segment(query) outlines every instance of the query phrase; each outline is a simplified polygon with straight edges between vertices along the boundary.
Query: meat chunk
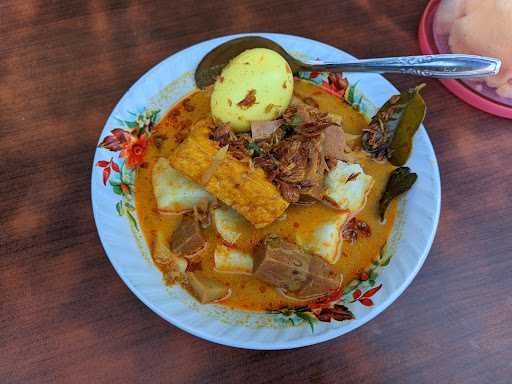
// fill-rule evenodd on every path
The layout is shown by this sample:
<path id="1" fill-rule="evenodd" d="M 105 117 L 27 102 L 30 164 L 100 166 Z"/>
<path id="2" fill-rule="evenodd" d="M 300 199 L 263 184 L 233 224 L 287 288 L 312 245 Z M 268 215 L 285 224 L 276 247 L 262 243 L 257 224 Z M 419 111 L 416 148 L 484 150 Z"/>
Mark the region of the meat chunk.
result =
<path id="1" fill-rule="evenodd" d="M 265 139 L 269 137 L 282 125 L 283 121 L 282 118 L 278 120 L 266 121 L 255 121 L 251 122 L 251 129 L 252 139 L 257 140 Z"/>
<path id="2" fill-rule="evenodd" d="M 202 233 L 198 222 L 191 216 L 184 216 L 181 222 L 173 234 L 171 241 L 171 251 L 181 256 L 188 258 L 192 258 L 202 250 L 205 248 L 207 242 Z"/>
<path id="3" fill-rule="evenodd" d="M 331 268 L 322 259 L 313 256 L 311 260 L 309 274 L 308 278 L 304 285 L 297 291 L 288 293 L 287 294 L 299 300 L 309 300 L 326 295 L 340 288 L 342 280 L 342 275 Z"/>
<path id="4" fill-rule="evenodd" d="M 325 142 L 326 142 L 324 134 L 321 134 L 318 138 L 309 140 L 309 147 L 306 171 L 306 178 L 312 185 L 311 187 L 301 191 L 301 194 L 312 197 L 319 200 L 322 198 L 324 187 L 324 175 L 328 168 L 325 159 Z"/>
<path id="5" fill-rule="evenodd" d="M 164 233 L 158 232 L 156 236 L 152 251 L 153 258 L 160 264 L 171 265 L 173 270 L 174 269 L 179 272 L 185 272 L 188 264 L 186 260 L 173 254 L 169 248 L 169 244 L 165 237 Z"/>
<path id="6" fill-rule="evenodd" d="M 341 284 L 342 278 L 341 274 L 335 271 L 319 257 L 306 253 L 295 244 L 284 240 L 274 235 L 269 235 L 259 243 L 254 254 L 255 261 L 254 268 L 254 275 L 261 280 L 283 290 L 286 294 L 298 299 L 304 300 L 318 297 L 326 295 L 339 288 Z"/>
<path id="7" fill-rule="evenodd" d="M 298 290 L 303 286 L 307 279 L 311 260 L 311 255 L 304 252 L 294 244 L 284 240 L 276 236 L 269 235 L 260 242 L 256 247 L 254 254 L 254 276 L 263 281 L 278 288 L 284 289 L 288 291 L 294 291 Z"/>
<path id="8" fill-rule="evenodd" d="M 200 271 L 186 272 L 188 285 L 191 289 L 194 296 L 202 303 L 209 303 L 226 299 L 230 293 L 230 289 L 223 284 L 213 279 L 206 276 L 204 272 Z"/>
<path id="9" fill-rule="evenodd" d="M 297 108 L 297 114 L 303 122 L 309 122 L 313 121 L 318 120 L 319 116 L 326 115 L 328 119 L 333 123 L 342 126 L 342 119 L 340 115 L 332 113 L 328 113 L 322 112 L 317 108 L 313 106 L 309 105 L 299 98 L 293 95 L 290 105 Z"/>
<path id="10" fill-rule="evenodd" d="M 343 129 L 338 125 L 333 124 L 324 129 L 325 140 L 324 143 L 324 151 L 325 157 L 339 160 L 344 158 L 345 149 L 346 145 L 345 136 Z"/>
<path id="11" fill-rule="evenodd" d="M 188 261 L 184 258 L 172 253 L 169 247 L 169 243 L 165 235 L 161 232 L 157 232 L 153 246 L 152 250 L 152 254 L 153 258 L 156 263 L 166 265 L 166 269 L 168 270 L 168 277 L 171 281 L 175 281 L 181 279 L 182 275 L 186 270 L 188 265 Z"/>

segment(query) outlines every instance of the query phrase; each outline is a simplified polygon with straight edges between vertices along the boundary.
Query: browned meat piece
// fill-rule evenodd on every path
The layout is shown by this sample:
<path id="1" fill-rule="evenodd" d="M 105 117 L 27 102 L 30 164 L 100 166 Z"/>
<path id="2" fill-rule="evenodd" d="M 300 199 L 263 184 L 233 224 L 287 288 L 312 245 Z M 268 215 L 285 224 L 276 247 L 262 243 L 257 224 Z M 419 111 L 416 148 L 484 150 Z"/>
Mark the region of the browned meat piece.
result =
<path id="1" fill-rule="evenodd" d="M 330 158 L 338 159 L 340 160 L 344 158 L 346 144 L 344 130 L 338 125 L 329 125 L 324 131 L 325 138 L 324 147 L 325 157 Z"/>
<path id="2" fill-rule="evenodd" d="M 215 200 L 210 203 L 207 199 L 203 199 L 205 200 L 200 201 L 197 205 L 193 207 L 193 216 L 195 220 L 199 223 L 201 227 L 205 229 L 209 227 L 211 223 L 211 217 L 212 209 L 218 206 L 220 204 Z"/>
<path id="3" fill-rule="evenodd" d="M 156 235 L 152 250 L 153 259 L 160 264 L 169 265 L 174 269 L 179 272 L 185 272 L 188 264 L 187 260 L 172 253 L 169 247 L 169 243 L 162 232 L 158 232 Z"/>
<path id="4" fill-rule="evenodd" d="M 171 251 L 181 256 L 188 258 L 192 258 L 199 252 L 205 248 L 207 240 L 203 236 L 198 222 L 191 216 L 184 216 L 181 222 L 173 234 L 171 241 Z"/>
<path id="5" fill-rule="evenodd" d="M 264 121 L 253 121 L 251 124 L 251 132 L 253 140 L 258 140 L 265 139 L 271 136 L 282 124 L 284 120 L 278 119 L 280 120 Z"/>
<path id="6" fill-rule="evenodd" d="M 326 295 L 341 287 L 342 275 L 334 270 L 319 257 L 306 253 L 296 245 L 273 235 L 269 235 L 257 245 L 254 255 L 254 276 L 265 282 L 283 290 L 288 295 L 299 300 L 307 300 Z"/>
<path id="7" fill-rule="evenodd" d="M 200 271 L 186 272 L 188 284 L 196 298 L 202 303 L 208 303 L 216 301 L 220 301 L 227 298 L 230 293 L 230 289 L 221 283 L 213 279 L 206 276 L 204 272 Z"/>
<path id="8" fill-rule="evenodd" d="M 290 105 L 291 105 L 296 108 L 296 114 L 300 117 L 301 121 L 306 122 L 310 122 L 316 120 L 316 113 L 318 109 L 314 107 L 308 105 L 303 101 L 295 96 L 293 96 Z"/>
<path id="9" fill-rule="evenodd" d="M 302 287 L 308 277 L 309 265 L 311 261 L 311 255 L 304 252 L 294 244 L 286 241 L 276 236 L 269 235 L 260 242 L 256 247 L 253 255 L 254 261 L 254 276 L 263 281 L 276 287 L 291 291 L 296 291 Z"/>
<path id="10" fill-rule="evenodd" d="M 161 232 L 157 232 L 152 251 L 152 255 L 155 262 L 166 265 L 167 273 L 167 277 L 169 281 L 173 282 L 181 280 L 188 266 L 188 261 L 184 258 L 172 253 L 169 247 L 169 243 L 165 235 Z"/>
<path id="11" fill-rule="evenodd" d="M 323 195 L 324 185 L 324 175 L 328 168 L 325 159 L 325 138 L 323 135 L 315 139 L 312 139 L 308 141 L 309 146 L 307 162 L 306 179 L 311 182 L 311 187 L 301 191 L 302 195 L 310 196 L 316 199 L 321 199 Z"/>
<path id="12" fill-rule="evenodd" d="M 287 293 L 289 295 L 297 299 L 304 300 L 308 300 L 324 296 L 340 288 L 342 280 L 342 276 L 340 273 L 336 272 L 326 263 L 320 257 L 313 256 L 310 264 L 309 277 L 305 283 L 298 291 Z"/>
<path id="13" fill-rule="evenodd" d="M 338 125 L 342 125 L 342 120 L 340 115 L 320 111 L 319 109 L 313 106 L 309 105 L 303 100 L 293 95 L 290 105 L 296 110 L 296 114 L 300 117 L 303 122 L 309 122 L 321 120 L 325 120 Z"/>

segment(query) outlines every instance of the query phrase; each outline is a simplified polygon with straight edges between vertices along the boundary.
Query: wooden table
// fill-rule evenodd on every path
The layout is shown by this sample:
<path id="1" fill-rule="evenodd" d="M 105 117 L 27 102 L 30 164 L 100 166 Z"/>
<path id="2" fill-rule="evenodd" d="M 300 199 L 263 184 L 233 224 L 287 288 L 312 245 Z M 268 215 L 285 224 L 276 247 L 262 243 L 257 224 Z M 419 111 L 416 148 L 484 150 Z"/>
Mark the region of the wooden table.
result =
<path id="1" fill-rule="evenodd" d="M 424 95 L 430 109 L 425 122 L 439 159 L 442 178 L 442 212 L 437 236 L 426 264 L 410 287 L 390 308 L 368 324 L 336 340 L 296 350 L 271 352 L 247 351 L 215 345 L 192 336 L 172 326 L 153 313 L 134 296 L 115 273 L 100 244 L 92 217 L 89 183 L 93 154 L 101 128 L 118 99 L 143 73 L 169 55 L 192 44 L 221 35 L 247 31 L 269 31 L 301 35 L 343 48 L 359 57 L 418 54 L 417 25 L 426 0 L 348 1 L 309 2 L 299 1 L 155 1 L 65 1 L 3 0 L 0 4 L 0 156 L 1 161 L 0 236 L 0 383 L 84 382 L 261 383 L 508 383 L 512 382 L 512 122 L 476 111 L 454 97 L 435 80 L 428 80 Z M 400 89 L 416 84 L 416 78 L 389 77 Z"/>

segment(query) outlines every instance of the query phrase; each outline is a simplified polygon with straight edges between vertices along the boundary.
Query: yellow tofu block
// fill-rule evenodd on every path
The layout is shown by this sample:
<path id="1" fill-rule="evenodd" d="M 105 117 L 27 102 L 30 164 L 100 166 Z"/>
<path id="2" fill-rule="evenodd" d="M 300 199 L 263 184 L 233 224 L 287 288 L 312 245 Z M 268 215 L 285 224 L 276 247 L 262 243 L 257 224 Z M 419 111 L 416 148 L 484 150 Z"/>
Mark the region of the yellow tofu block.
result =
<path id="1" fill-rule="evenodd" d="M 188 137 L 177 148 L 170 159 L 171 165 L 177 170 L 190 179 L 204 186 L 207 191 L 237 211 L 257 228 L 263 227 L 270 224 L 283 214 L 289 204 L 281 195 L 278 189 L 267 179 L 263 170 L 259 168 L 251 169 L 248 164 L 235 158 L 228 152 L 225 158 L 215 167 L 213 172 L 206 182 L 202 179 L 211 171 L 210 166 L 214 160 L 215 155 L 220 149 L 219 144 L 209 138 L 214 125 L 212 119 L 205 119 L 196 123 Z"/>
<path id="2" fill-rule="evenodd" d="M 196 123 L 187 137 L 175 150 L 169 159 L 172 166 L 184 175 L 195 182 L 201 184 L 202 175 L 206 173 L 215 155 L 220 148 L 217 143 L 209 138 L 214 122 L 210 119 L 203 119 Z"/>

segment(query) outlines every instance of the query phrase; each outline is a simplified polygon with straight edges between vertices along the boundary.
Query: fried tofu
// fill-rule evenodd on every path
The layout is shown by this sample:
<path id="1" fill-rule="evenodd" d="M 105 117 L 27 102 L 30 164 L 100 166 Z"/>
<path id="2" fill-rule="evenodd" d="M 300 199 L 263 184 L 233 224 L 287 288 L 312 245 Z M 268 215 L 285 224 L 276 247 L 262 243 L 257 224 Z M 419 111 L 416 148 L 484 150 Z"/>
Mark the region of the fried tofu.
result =
<path id="1" fill-rule="evenodd" d="M 171 165 L 184 176 L 201 185 L 211 194 L 238 212 L 257 228 L 263 227 L 270 224 L 283 214 L 289 204 L 281 195 L 278 189 L 267 179 L 263 170 L 259 168 L 251 169 L 248 164 L 235 158 L 228 152 L 223 159 L 219 160 L 216 156 L 220 149 L 218 143 L 210 138 L 214 124 L 212 118 L 201 120 L 195 124 L 189 135 L 176 149 L 170 159 Z"/>
<path id="2" fill-rule="evenodd" d="M 161 157 L 157 160 L 152 169 L 152 182 L 158 210 L 162 213 L 173 214 L 181 214 L 185 212 L 190 211 L 204 200 L 212 201 L 213 197 L 202 187 L 183 176 L 173 168 L 167 159 Z"/>

